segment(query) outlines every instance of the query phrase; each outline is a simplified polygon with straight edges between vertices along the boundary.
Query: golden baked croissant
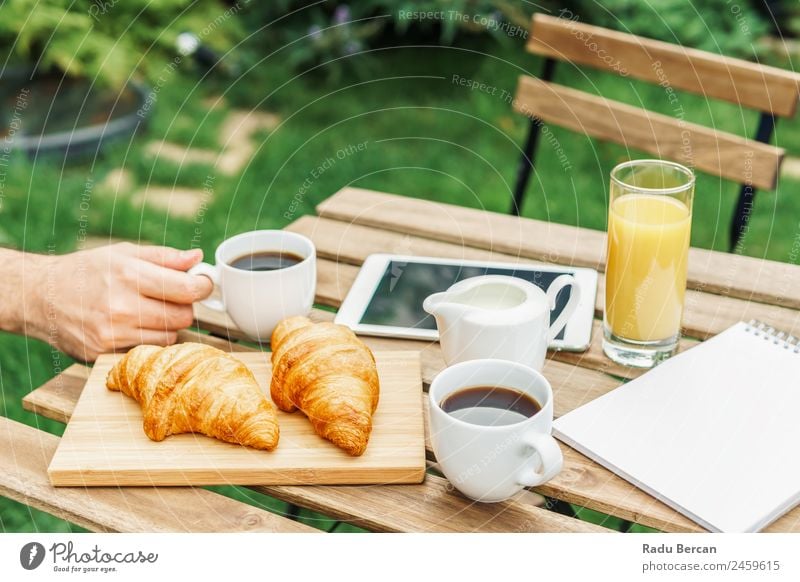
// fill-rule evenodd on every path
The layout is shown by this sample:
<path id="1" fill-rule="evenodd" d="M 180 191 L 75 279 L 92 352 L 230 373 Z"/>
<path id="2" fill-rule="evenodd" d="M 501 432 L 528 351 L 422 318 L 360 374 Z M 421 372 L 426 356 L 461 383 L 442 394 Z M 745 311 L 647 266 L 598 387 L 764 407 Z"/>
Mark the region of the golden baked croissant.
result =
<path id="1" fill-rule="evenodd" d="M 271 339 L 273 369 L 270 390 L 273 401 L 282 411 L 291 412 L 298 408 L 309 418 L 316 433 L 354 456 L 360 456 L 366 449 L 372 427 L 372 416 L 378 404 L 379 394 L 379 381 L 374 356 L 366 345 L 347 327 L 331 323 L 312 323 L 307 317 L 297 316 L 282 320 L 274 330 Z"/>
<path id="2" fill-rule="evenodd" d="M 278 444 L 279 430 L 276 410 L 259 386 L 252 373 L 241 361 L 218 349 L 198 343 L 181 343 L 164 348 L 150 345 L 141 345 L 130 350 L 109 372 L 106 383 L 108 389 L 121 391 L 139 402 L 144 414 L 144 432 L 151 440 L 160 441 L 169 435 L 190 432 L 200 433 L 228 442 L 271 451 Z"/>

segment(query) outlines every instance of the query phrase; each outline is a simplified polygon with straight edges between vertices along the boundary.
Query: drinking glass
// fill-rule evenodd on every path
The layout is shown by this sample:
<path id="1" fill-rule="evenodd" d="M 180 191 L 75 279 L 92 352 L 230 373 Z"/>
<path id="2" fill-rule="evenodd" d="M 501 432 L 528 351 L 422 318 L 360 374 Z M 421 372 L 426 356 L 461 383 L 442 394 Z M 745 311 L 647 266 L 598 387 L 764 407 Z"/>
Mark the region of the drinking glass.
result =
<path id="1" fill-rule="evenodd" d="M 691 170 L 677 163 L 659 160 L 637 160 L 620 164 L 612 170 L 610 184 L 603 347 L 605 354 L 615 362 L 634 367 L 649 368 L 674 354 L 678 344 L 686 285 L 688 255 L 695 176 Z"/>

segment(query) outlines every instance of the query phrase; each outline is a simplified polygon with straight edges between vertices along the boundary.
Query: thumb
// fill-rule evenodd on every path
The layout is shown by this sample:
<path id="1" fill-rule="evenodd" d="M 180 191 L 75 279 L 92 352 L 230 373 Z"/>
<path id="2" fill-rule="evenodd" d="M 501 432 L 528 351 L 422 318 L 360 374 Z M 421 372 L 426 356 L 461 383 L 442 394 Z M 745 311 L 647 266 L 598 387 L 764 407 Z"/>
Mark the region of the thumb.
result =
<path id="1" fill-rule="evenodd" d="M 203 257 L 202 249 L 181 250 L 169 247 L 157 246 L 141 246 L 137 248 L 136 256 L 141 259 L 163 267 L 169 268 L 182 271 L 186 271 L 201 261 Z"/>

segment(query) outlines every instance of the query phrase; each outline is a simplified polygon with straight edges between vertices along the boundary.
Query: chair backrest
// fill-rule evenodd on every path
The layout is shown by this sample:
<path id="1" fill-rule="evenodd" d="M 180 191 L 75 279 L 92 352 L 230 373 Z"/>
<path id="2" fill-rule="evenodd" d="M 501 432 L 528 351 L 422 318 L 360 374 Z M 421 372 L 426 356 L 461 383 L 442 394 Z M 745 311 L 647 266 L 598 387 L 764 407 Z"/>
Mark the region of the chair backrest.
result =
<path id="1" fill-rule="evenodd" d="M 775 117 L 792 117 L 796 112 L 800 90 L 800 75 L 779 69 L 582 23 L 576 19 L 535 14 L 526 50 L 555 61 L 566 61 L 661 85 L 673 100 L 676 89 L 738 104 L 742 107 L 762 112 L 759 141 L 688 122 L 681 118 L 660 114 L 529 76 L 520 76 L 514 106 L 517 111 L 537 121 L 564 127 L 601 140 L 609 141 L 692 166 L 703 171 L 754 188 L 775 189 L 785 150 L 763 142 L 769 141 Z M 676 108 L 681 106 L 675 96 Z"/>

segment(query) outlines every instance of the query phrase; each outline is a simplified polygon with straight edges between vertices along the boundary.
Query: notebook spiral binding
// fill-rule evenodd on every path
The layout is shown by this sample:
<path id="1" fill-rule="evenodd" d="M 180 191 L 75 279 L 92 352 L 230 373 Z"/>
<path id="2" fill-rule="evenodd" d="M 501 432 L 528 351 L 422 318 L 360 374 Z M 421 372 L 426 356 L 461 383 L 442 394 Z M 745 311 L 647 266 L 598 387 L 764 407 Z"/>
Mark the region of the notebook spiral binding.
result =
<path id="1" fill-rule="evenodd" d="M 751 332 L 757 337 L 761 337 L 765 340 L 771 342 L 795 353 L 800 353 L 800 338 L 794 336 L 790 334 L 788 336 L 785 332 L 777 330 L 773 327 L 763 322 L 756 320 L 750 320 L 747 325 L 746 331 Z"/>

